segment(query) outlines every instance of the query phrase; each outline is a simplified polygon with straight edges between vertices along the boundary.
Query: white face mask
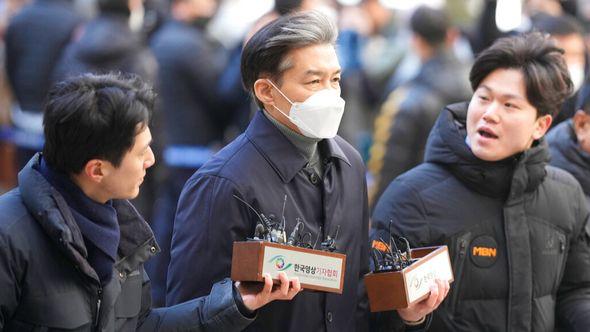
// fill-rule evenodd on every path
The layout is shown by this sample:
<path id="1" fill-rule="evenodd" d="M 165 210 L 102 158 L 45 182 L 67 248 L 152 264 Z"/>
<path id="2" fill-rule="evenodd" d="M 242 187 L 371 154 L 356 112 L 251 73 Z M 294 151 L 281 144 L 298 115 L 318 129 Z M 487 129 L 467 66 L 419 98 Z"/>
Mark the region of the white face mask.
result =
<path id="1" fill-rule="evenodd" d="M 340 91 L 333 89 L 324 89 L 316 92 L 312 95 L 302 102 L 293 102 L 283 94 L 281 90 L 276 87 L 272 81 L 267 80 L 291 105 L 289 116 L 273 105 L 278 111 L 284 115 L 294 124 L 298 127 L 302 134 L 308 137 L 321 139 L 328 138 L 332 138 L 336 135 L 344 112 L 345 102 L 340 96 Z"/>
<path id="2" fill-rule="evenodd" d="M 584 68 L 582 65 L 567 65 L 570 76 L 574 86 L 574 92 L 577 92 L 582 85 L 585 77 Z"/>

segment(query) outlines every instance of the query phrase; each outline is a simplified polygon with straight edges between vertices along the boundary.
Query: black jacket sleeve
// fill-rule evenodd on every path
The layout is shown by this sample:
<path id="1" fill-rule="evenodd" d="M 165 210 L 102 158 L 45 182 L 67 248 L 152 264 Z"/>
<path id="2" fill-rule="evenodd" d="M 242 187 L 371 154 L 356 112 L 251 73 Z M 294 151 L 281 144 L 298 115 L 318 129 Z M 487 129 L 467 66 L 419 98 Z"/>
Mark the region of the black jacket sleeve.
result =
<path id="1" fill-rule="evenodd" d="M 14 256 L 13 249 L 9 247 L 4 238 L 0 235 L 0 331 L 2 331 L 7 323 L 11 318 L 17 308 L 20 291 L 20 287 L 16 281 L 21 279 L 21 270 L 17 265 Z"/>
<path id="2" fill-rule="evenodd" d="M 570 247 L 563 277 L 557 295 L 557 317 L 559 328 L 564 331 L 571 331 L 575 332 L 587 331 L 590 324 L 590 218 L 584 197 L 580 190 L 580 199 L 576 202 L 579 207 L 578 212 L 579 221 L 582 226 L 570 242 Z"/>

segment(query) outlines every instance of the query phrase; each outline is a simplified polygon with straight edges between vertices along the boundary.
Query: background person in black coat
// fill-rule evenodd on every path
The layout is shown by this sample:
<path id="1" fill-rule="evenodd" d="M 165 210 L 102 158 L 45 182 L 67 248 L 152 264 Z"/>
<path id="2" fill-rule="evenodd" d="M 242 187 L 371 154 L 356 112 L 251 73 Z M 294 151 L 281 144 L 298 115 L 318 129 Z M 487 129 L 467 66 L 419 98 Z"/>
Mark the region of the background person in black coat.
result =
<path id="1" fill-rule="evenodd" d="M 72 0 L 34 0 L 11 19 L 5 35 L 6 47 L 6 70 L 9 82 L 17 101 L 13 106 L 11 112 L 12 120 L 16 132 L 13 139 L 17 148 L 17 162 L 18 168 L 22 168 L 33 155 L 43 148 L 42 107 L 51 84 L 51 76 L 55 66 L 65 47 L 72 39 L 77 27 L 82 23 L 82 19 L 73 9 Z"/>
<path id="2" fill-rule="evenodd" d="M 160 99 L 157 107 L 161 122 L 159 126 L 162 146 L 161 182 L 157 191 L 153 212 L 152 227 L 163 252 L 145 266 L 154 283 L 153 292 L 155 304 L 160 306 L 165 304 L 168 265 L 170 261 L 170 246 L 174 217 L 179 196 L 183 186 L 187 179 L 209 159 L 214 153 L 224 145 L 224 132 L 233 119 L 234 104 L 230 101 L 235 93 L 232 89 L 222 89 L 220 83 L 224 69 L 228 62 L 227 50 L 207 33 L 206 28 L 208 22 L 217 10 L 218 0 L 172 0 L 170 6 L 170 15 L 167 20 L 152 36 L 150 44 L 159 66 L 157 88 Z"/>
<path id="3" fill-rule="evenodd" d="M 53 82 L 58 82 L 70 77 L 78 76 L 84 73 L 104 74 L 110 72 L 118 72 L 137 75 L 144 81 L 153 85 L 156 79 L 157 67 L 156 59 L 148 48 L 144 44 L 141 34 L 130 27 L 131 1 L 113 0 L 98 0 L 99 15 L 81 28 L 81 34 L 66 47 L 53 72 Z"/>
<path id="4" fill-rule="evenodd" d="M 448 245 L 455 279 L 448 297 L 434 314 L 431 329 L 438 331 L 554 331 L 557 322 L 564 331 L 587 331 L 590 324 L 590 241 L 589 214 L 582 189 L 570 174 L 548 165 L 549 150 L 543 138 L 562 102 L 573 90 L 561 49 L 539 32 L 499 40 L 478 56 L 471 70 L 470 79 L 474 93 L 471 102 L 451 105 L 443 110 L 429 136 L 424 163 L 403 174 L 391 183 L 378 202 L 373 215 L 371 238 L 388 237 L 391 224 L 392 235 L 405 237 L 415 246 Z"/>
<path id="5" fill-rule="evenodd" d="M 376 120 L 370 159 L 367 166 L 373 178 L 373 182 L 369 186 L 369 205 L 372 210 L 379 197 L 395 177 L 422 163 L 428 135 L 442 108 L 447 105 L 469 99 L 471 91 L 468 80 L 469 67 L 458 60 L 451 49 L 452 41 L 450 37 L 453 28 L 447 14 L 442 10 L 422 6 L 415 10 L 410 19 L 410 24 L 412 31 L 412 47 L 420 58 L 421 66 L 416 77 L 391 92 L 384 103 Z"/>
<path id="6" fill-rule="evenodd" d="M 551 151 L 551 164 L 567 171 L 573 175 L 578 181 L 582 187 L 586 196 L 590 209 L 590 83 L 587 82 L 580 90 L 578 94 L 577 110 L 572 118 L 552 129 L 547 136 L 547 140 Z"/>

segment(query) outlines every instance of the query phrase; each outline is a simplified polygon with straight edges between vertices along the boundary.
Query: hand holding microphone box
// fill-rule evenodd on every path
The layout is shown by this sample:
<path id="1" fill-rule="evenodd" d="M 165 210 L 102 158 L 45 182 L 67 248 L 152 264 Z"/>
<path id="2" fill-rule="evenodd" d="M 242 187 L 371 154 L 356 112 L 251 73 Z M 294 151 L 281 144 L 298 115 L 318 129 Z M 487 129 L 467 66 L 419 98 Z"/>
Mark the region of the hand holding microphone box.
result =
<path id="1" fill-rule="evenodd" d="M 392 235 L 387 243 L 382 239 L 372 241 L 372 259 L 375 270 L 364 277 L 371 311 L 375 312 L 407 308 L 429 297 L 432 285 L 436 285 L 436 280 L 451 283 L 454 278 L 447 247 L 443 246 L 419 248 L 410 248 L 409 242 L 404 238 L 395 239 Z"/>

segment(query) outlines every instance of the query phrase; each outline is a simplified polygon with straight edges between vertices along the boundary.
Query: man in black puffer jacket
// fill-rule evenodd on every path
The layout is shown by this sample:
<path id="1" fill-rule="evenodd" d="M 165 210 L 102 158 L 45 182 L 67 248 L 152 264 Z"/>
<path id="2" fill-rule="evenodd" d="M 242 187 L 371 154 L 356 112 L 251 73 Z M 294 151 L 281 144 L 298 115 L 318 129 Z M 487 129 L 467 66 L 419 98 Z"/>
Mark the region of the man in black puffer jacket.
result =
<path id="1" fill-rule="evenodd" d="M 551 164 L 567 171 L 573 175 L 581 185 L 584 192 L 590 209 L 590 82 L 587 82 L 581 89 L 578 96 L 577 106 L 577 110 L 572 119 L 568 120 L 551 130 L 547 136 L 547 140 L 549 144 L 551 152 Z"/>
<path id="2" fill-rule="evenodd" d="M 565 331 L 587 331 L 590 326 L 590 238 L 589 215 L 582 189 L 570 174 L 547 165 L 550 152 L 543 137 L 551 123 L 552 116 L 573 88 L 560 50 L 542 35 L 534 33 L 499 40 L 476 59 L 470 75 L 474 95 L 470 102 L 448 106 L 443 110 L 430 135 L 423 164 L 402 175 L 392 182 L 376 206 L 372 223 L 372 238 L 386 237 L 391 220 L 392 234 L 406 237 L 413 246 L 448 245 L 455 279 L 448 297 L 433 315 L 432 328 L 437 331 L 554 331 L 557 320 Z"/>
<path id="3" fill-rule="evenodd" d="M 150 147 L 151 136 L 148 124 L 155 96 L 151 90 L 138 79 L 107 75 L 101 76 L 87 75 L 61 83 L 51 92 L 44 113 L 45 146 L 42 154 L 37 154 L 19 174 L 19 187 L 0 197 L 0 331 L 241 331 L 256 318 L 256 309 L 275 299 L 291 299 L 301 288 L 296 279 L 291 285 L 286 275 L 279 275 L 281 288 L 272 292 L 272 279 L 266 274 L 264 286 L 233 283 L 228 279 L 216 280 L 209 295 L 166 308 L 152 309 L 149 279 L 143 268 L 144 263 L 159 251 L 151 229 L 127 199 L 137 196 L 146 171 L 155 161 Z"/>

